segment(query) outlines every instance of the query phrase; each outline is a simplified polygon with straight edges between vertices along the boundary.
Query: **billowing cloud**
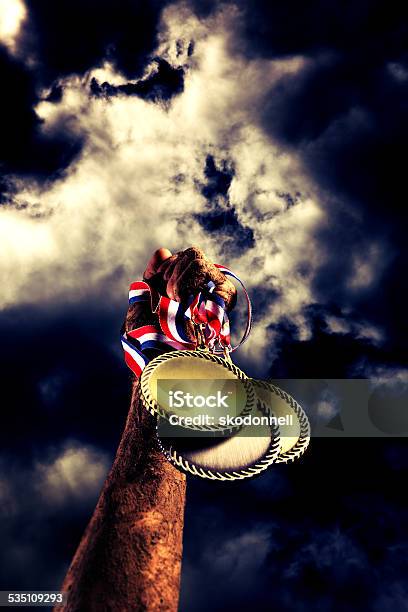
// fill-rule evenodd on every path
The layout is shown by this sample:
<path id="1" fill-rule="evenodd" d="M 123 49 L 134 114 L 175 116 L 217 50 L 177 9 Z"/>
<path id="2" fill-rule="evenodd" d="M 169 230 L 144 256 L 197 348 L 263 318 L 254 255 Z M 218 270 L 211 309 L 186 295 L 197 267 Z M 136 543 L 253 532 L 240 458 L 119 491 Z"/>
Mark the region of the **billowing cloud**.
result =
<path id="1" fill-rule="evenodd" d="M 55 589 L 62 579 L 66 566 L 63 549 L 70 546 L 71 537 L 79 538 L 84 525 L 95 503 L 110 461 L 107 455 L 91 446 L 81 444 L 77 441 L 72 440 L 59 447 L 49 447 L 43 450 L 41 458 L 29 465 L 15 459 L 9 455 L 4 455 L 0 461 L 0 536 L 3 544 L 0 556 L 2 571 L 1 584 L 14 584 L 16 580 L 24 588 L 33 588 L 41 583 L 42 587 Z M 69 527 L 66 520 L 67 516 L 71 517 L 73 532 Z M 51 546 L 58 540 L 59 547 Z"/>
<path id="2" fill-rule="evenodd" d="M 135 275 L 140 275 L 148 254 L 165 240 L 169 248 L 178 249 L 197 242 L 213 257 L 235 267 L 249 285 L 270 284 L 280 297 L 273 308 L 264 312 L 264 318 L 278 318 L 281 312 L 296 314 L 311 298 L 307 283 L 300 269 L 306 265 L 313 269 L 316 253 L 311 232 L 324 215 L 312 186 L 308 185 L 296 156 L 281 154 L 254 122 L 253 107 L 259 105 L 260 84 L 266 79 L 271 83 L 283 74 L 296 72 L 302 64 L 302 58 L 279 61 L 248 61 L 233 58 L 229 52 L 227 28 L 232 18 L 228 10 L 203 25 L 190 13 L 184 15 L 173 6 L 165 12 L 159 52 L 185 69 L 184 88 L 169 107 L 120 94 L 120 84 L 116 84 L 115 97 L 90 98 L 89 87 L 92 73 L 84 80 L 77 77 L 66 78 L 61 102 L 43 101 L 35 109 L 44 122 L 43 131 L 51 130 L 67 115 L 76 117 L 78 131 L 88 135 L 79 160 L 72 165 L 67 175 L 44 189 L 23 181 L 12 205 L 3 210 L 2 238 L 7 254 L 3 270 L 9 280 L 2 305 L 11 305 L 21 298 L 23 286 L 30 301 L 39 303 L 57 299 L 76 301 L 93 294 L 103 283 L 105 295 L 114 300 L 123 295 L 126 284 Z M 216 173 L 227 163 L 235 169 L 224 193 L 211 187 L 209 159 Z M 228 215 L 221 228 L 210 223 L 221 215 Z M 194 38 L 193 55 L 188 44 Z M 104 74 L 108 80 L 112 66 Z"/>
<path id="3" fill-rule="evenodd" d="M 15 48 L 15 45 L 22 23 L 26 16 L 26 9 L 24 3 L 20 0 L 0 0 L 0 43 L 6 45 L 12 52 Z"/>
<path id="4" fill-rule="evenodd" d="M 184 70 L 184 86 L 170 105 L 156 104 L 147 96 L 129 97 L 129 83 L 116 75 L 113 63 L 88 74 L 86 78 L 65 76 L 60 103 L 44 100 L 35 107 L 45 134 L 67 117 L 76 117 L 76 132 L 87 135 L 80 157 L 62 178 L 41 189 L 31 182 L 21 181 L 11 204 L 2 211 L 2 241 L 7 253 L 2 270 L 9 280 L 2 305 L 13 305 L 25 292 L 30 302 L 77 301 L 96 294 L 103 284 L 105 296 L 115 302 L 122 298 L 128 280 L 140 275 L 149 253 L 164 242 L 173 251 L 192 243 L 200 244 L 212 258 L 229 263 L 256 293 L 264 285 L 275 295 L 258 315 L 252 342 L 243 350 L 241 360 L 250 361 L 260 374 L 265 358 L 273 359 L 277 354 L 267 348 L 274 344 L 274 331 L 264 332 L 267 323 L 289 317 L 302 340 L 312 333 L 303 309 L 314 301 L 312 282 L 323 257 L 315 231 L 329 222 L 322 193 L 307 177 L 297 154 L 282 151 L 258 126 L 257 115 L 263 102 L 263 88 L 302 70 L 307 60 L 300 56 L 289 59 L 248 59 L 232 56 L 229 28 L 236 17 L 234 9 L 226 8 L 203 24 L 186 7 L 170 6 L 164 13 L 157 51 L 174 70 Z M 103 77 L 105 96 L 89 97 Z M 144 76 L 139 83 L 147 83 L 155 76 Z M 217 185 L 223 172 L 229 181 Z"/>
<path id="5" fill-rule="evenodd" d="M 403 513 L 403 494 L 399 487 L 405 445 L 402 441 L 391 450 L 389 443 L 382 441 L 348 439 L 347 449 L 340 441 L 314 439 L 301 464 L 288 467 L 276 466 L 259 478 L 246 483 L 229 483 L 229 487 L 211 482 L 190 481 L 185 527 L 184 566 L 181 590 L 181 609 L 196 612 L 208 609 L 222 610 L 225 605 L 240 610 L 254 609 L 269 610 L 272 605 L 281 609 L 307 611 L 314 607 L 336 609 L 355 607 L 366 609 L 375 606 L 377 601 L 400 602 L 405 589 L 403 559 L 406 543 L 401 541 L 398 523 Z M 382 496 L 378 490 L 378 478 L 383 482 Z M 388 501 L 383 505 L 384 495 Z"/>
<path id="6" fill-rule="evenodd" d="M 51 503 L 61 504 L 73 499 L 82 501 L 88 497 L 94 500 L 107 474 L 108 464 L 106 456 L 86 447 L 74 445 L 64 449 L 49 463 L 40 463 L 36 466 L 37 482 L 37 488 L 41 495 Z"/>

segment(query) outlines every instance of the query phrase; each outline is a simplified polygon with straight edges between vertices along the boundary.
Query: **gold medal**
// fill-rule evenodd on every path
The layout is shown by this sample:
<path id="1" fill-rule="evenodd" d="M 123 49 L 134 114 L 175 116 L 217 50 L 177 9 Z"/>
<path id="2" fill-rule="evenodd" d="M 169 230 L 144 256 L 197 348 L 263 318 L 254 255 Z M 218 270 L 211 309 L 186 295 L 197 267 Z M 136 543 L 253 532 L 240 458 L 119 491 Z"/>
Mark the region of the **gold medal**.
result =
<path id="1" fill-rule="evenodd" d="M 152 414 L 167 419 L 183 416 L 184 409 L 178 410 L 171 404 L 169 395 L 173 392 L 173 388 L 183 387 L 193 391 L 197 388 L 210 390 L 214 386 L 220 394 L 228 387 L 234 400 L 233 416 L 245 416 L 250 414 L 256 405 L 256 398 L 254 389 L 249 379 L 231 360 L 212 353 L 206 349 L 198 349 L 190 351 L 174 351 L 158 356 L 149 363 L 143 371 L 140 380 L 140 397 L 145 408 Z M 211 408 L 198 407 L 196 411 L 194 406 L 187 413 L 193 418 L 201 415 L 209 417 L 190 423 L 186 418 L 182 424 L 186 428 L 202 431 L 232 431 L 240 428 L 223 423 L 221 419 L 231 415 L 231 407 L 224 404 Z"/>

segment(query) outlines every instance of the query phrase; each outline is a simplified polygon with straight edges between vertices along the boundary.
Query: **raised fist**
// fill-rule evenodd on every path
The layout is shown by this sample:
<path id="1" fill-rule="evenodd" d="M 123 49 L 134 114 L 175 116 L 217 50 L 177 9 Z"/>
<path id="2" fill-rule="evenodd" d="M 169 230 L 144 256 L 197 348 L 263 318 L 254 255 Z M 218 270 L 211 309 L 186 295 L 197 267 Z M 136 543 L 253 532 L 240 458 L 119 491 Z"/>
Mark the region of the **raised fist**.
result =
<path id="1" fill-rule="evenodd" d="M 195 247 L 191 247 L 173 255 L 167 248 L 160 248 L 151 256 L 144 273 L 144 280 L 148 283 L 162 295 L 181 302 L 187 300 L 189 296 L 198 294 L 210 280 L 215 283 L 214 291 L 224 300 L 227 310 L 231 310 L 236 303 L 236 289 L 229 279 L 211 262 L 207 258 L 201 249 Z M 135 303 L 129 307 L 124 328 L 128 331 L 142 325 L 157 323 L 157 316 L 146 303 Z M 192 322 L 186 320 L 186 334 L 192 341 L 195 337 Z"/>
<path id="2" fill-rule="evenodd" d="M 150 259 L 144 274 L 145 281 L 152 283 L 160 292 L 164 292 L 171 299 L 182 302 L 190 296 L 195 295 L 211 280 L 215 285 L 214 291 L 224 300 L 227 311 L 234 306 L 236 298 L 236 289 L 230 280 L 211 262 L 207 258 L 201 249 L 195 247 L 191 247 L 173 255 L 168 249 L 162 248 L 157 250 Z"/>

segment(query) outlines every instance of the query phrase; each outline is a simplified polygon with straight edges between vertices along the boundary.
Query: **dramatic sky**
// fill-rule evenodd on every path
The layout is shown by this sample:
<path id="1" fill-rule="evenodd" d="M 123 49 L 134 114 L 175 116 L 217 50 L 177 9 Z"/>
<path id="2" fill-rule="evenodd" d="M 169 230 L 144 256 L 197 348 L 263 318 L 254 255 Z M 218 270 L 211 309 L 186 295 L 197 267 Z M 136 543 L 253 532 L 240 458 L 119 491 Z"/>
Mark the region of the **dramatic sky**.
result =
<path id="1" fill-rule="evenodd" d="M 151 251 L 162 245 L 175 251 L 196 244 L 215 260 L 229 266 L 245 280 L 255 308 L 254 332 L 236 359 L 251 375 L 284 378 L 372 378 L 378 381 L 406 381 L 406 304 L 403 297 L 406 272 L 406 169 L 408 130 L 408 10 L 391 2 L 258 0 L 168 2 L 131 0 L 0 0 L 0 320 L 2 397 L 0 439 L 0 559 L 2 589 L 57 588 L 90 515 L 119 440 L 128 406 L 129 379 L 118 341 L 130 281 L 140 277 Z M 403 477 L 407 464 L 403 440 L 314 440 L 302 463 L 273 469 L 255 481 L 225 485 L 188 480 L 181 611 L 270 609 L 293 610 L 407 610 Z M 239 327 L 241 307 L 233 321 Z"/>

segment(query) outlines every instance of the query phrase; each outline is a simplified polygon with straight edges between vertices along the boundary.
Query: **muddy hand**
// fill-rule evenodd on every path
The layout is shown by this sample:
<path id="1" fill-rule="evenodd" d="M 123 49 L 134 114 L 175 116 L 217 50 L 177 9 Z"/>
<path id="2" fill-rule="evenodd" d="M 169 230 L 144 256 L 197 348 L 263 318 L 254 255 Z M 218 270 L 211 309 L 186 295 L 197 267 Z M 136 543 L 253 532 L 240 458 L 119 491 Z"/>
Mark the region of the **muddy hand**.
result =
<path id="1" fill-rule="evenodd" d="M 144 274 L 146 281 L 154 281 L 156 287 L 166 292 L 168 297 L 181 302 L 186 300 L 192 295 L 196 295 L 211 280 L 215 285 L 215 292 L 225 301 L 227 311 L 234 307 L 236 299 L 236 289 L 229 279 L 207 258 L 202 250 L 196 247 L 191 247 L 174 255 L 166 248 L 157 249 L 149 261 Z"/>

